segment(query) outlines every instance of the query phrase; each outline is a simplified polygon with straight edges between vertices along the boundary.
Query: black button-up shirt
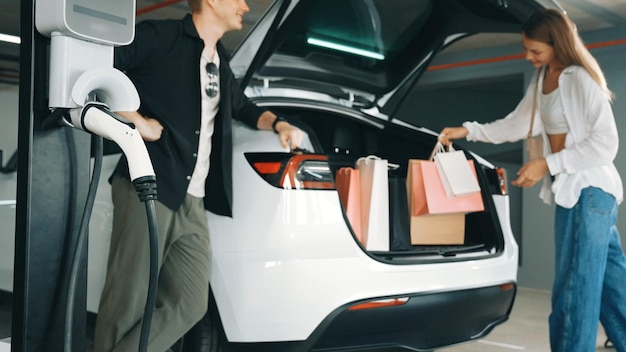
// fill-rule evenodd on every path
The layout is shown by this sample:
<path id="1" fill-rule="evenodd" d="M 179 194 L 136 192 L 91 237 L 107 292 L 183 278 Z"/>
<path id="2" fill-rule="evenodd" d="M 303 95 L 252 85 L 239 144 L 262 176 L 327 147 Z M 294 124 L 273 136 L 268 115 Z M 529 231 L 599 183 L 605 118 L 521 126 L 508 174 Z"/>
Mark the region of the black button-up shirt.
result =
<path id="1" fill-rule="evenodd" d="M 141 102 L 139 112 L 144 116 L 157 119 L 164 127 L 163 134 L 157 142 L 145 142 L 157 177 L 158 200 L 171 209 L 176 209 L 182 204 L 189 182 L 188 176 L 192 175 L 196 160 L 195 156 L 198 150 L 201 112 L 200 60 L 204 45 L 195 28 L 190 14 L 180 20 L 143 21 L 136 26 L 135 38 L 131 45 L 115 48 L 114 66 L 127 74 L 137 89 Z M 254 128 L 263 110 L 250 102 L 239 87 L 227 62 L 227 54 L 219 42 L 218 50 L 222 63 L 220 67 L 220 106 L 216 117 L 210 160 L 210 168 L 205 187 L 205 208 L 220 215 L 232 215 L 232 136 L 231 119 L 235 118 Z M 114 172 L 129 178 L 127 159 L 123 155 Z"/>

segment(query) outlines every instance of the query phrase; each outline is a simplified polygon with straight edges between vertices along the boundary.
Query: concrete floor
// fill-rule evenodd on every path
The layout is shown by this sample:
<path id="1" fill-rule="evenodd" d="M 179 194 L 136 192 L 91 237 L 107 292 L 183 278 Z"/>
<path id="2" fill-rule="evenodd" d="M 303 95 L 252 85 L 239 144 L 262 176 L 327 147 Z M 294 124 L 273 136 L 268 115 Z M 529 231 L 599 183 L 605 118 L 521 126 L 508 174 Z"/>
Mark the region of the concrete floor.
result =
<path id="1" fill-rule="evenodd" d="M 550 310 L 550 292 L 520 288 L 516 300 L 512 313 L 509 320 L 496 328 L 486 337 L 478 341 L 460 344 L 452 347 L 436 350 L 440 352 L 506 352 L 510 351 L 543 352 L 549 352 L 548 331 L 547 321 Z M 0 299 L 0 352 L 9 351 L 8 346 L 5 342 L 10 341 L 11 319 L 11 299 L 4 294 Z M 596 351 L 613 352 L 614 348 L 607 349 L 603 347 L 606 338 L 603 330 L 599 327 Z"/>

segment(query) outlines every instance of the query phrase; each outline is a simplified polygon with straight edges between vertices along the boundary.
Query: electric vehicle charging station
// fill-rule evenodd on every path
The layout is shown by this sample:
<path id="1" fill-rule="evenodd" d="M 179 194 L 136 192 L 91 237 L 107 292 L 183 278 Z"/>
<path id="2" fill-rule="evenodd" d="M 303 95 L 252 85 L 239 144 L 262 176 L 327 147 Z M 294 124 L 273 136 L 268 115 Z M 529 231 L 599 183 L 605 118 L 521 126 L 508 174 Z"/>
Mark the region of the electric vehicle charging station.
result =
<path id="1" fill-rule="evenodd" d="M 92 0 L 33 0 L 21 2 L 20 100 L 19 105 L 18 170 L 14 289 L 14 301 L 11 345 L 12 351 L 84 351 L 86 340 L 86 252 L 83 248 L 81 234 L 85 221 L 78 221 L 87 211 L 88 191 L 93 143 L 88 134 L 73 131 L 77 129 L 115 141 L 129 159 L 131 177 L 139 191 L 139 182 L 147 192 L 146 199 L 154 200 L 156 196 L 154 172 L 142 138 L 136 130 L 110 111 L 135 111 L 139 106 L 139 97 L 133 85 L 125 75 L 113 68 L 113 46 L 128 44 L 134 39 L 135 0 L 96 1 Z"/>

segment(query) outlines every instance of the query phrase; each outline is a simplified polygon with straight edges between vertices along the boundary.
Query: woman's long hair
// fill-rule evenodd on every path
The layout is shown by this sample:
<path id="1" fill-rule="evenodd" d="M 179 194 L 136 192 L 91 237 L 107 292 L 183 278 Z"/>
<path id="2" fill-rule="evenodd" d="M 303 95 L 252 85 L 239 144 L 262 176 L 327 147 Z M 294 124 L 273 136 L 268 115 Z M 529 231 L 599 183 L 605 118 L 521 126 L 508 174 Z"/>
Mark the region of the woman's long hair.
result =
<path id="1" fill-rule="evenodd" d="M 532 15 L 522 26 L 522 31 L 527 38 L 543 42 L 553 47 L 555 52 L 556 59 L 566 67 L 572 65 L 578 65 L 583 67 L 599 85 L 611 101 L 614 94 L 609 89 L 604 75 L 598 63 L 585 46 L 577 31 L 575 26 L 567 16 L 556 10 L 552 9 L 541 9 Z"/>

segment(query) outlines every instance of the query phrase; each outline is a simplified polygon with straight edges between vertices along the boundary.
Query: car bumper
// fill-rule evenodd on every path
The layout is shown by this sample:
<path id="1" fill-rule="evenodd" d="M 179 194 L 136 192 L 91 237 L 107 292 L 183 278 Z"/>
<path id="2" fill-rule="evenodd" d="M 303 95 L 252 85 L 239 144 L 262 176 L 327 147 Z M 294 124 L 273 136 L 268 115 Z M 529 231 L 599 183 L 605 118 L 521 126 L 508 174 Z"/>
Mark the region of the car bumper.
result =
<path id="1" fill-rule="evenodd" d="M 304 341 L 279 342 L 258 344 L 250 343 L 230 343 L 231 350 L 241 352 L 258 350 L 259 346 L 276 352 L 287 351 L 293 352 L 306 351 L 328 352 L 333 351 L 351 351 L 392 348 L 416 351 L 438 348 L 477 339 L 485 336 L 497 325 L 506 321 L 511 311 L 517 288 L 513 282 L 500 285 L 456 291 L 424 294 L 404 295 L 398 298 L 407 299 L 404 305 L 355 310 L 349 308 L 364 302 L 354 302 L 341 307 L 333 312 L 321 323 L 310 337 Z M 389 299 L 395 297 L 383 297 Z"/>
<path id="2" fill-rule="evenodd" d="M 497 325 L 507 320 L 513 304 L 516 291 L 515 284 L 502 285 L 458 291 L 412 295 L 404 305 L 352 311 L 343 306 L 321 325 L 316 332 L 319 336 L 313 350 L 318 351 L 329 351 L 337 348 L 382 346 L 407 347 L 427 350 L 483 337 Z"/>

